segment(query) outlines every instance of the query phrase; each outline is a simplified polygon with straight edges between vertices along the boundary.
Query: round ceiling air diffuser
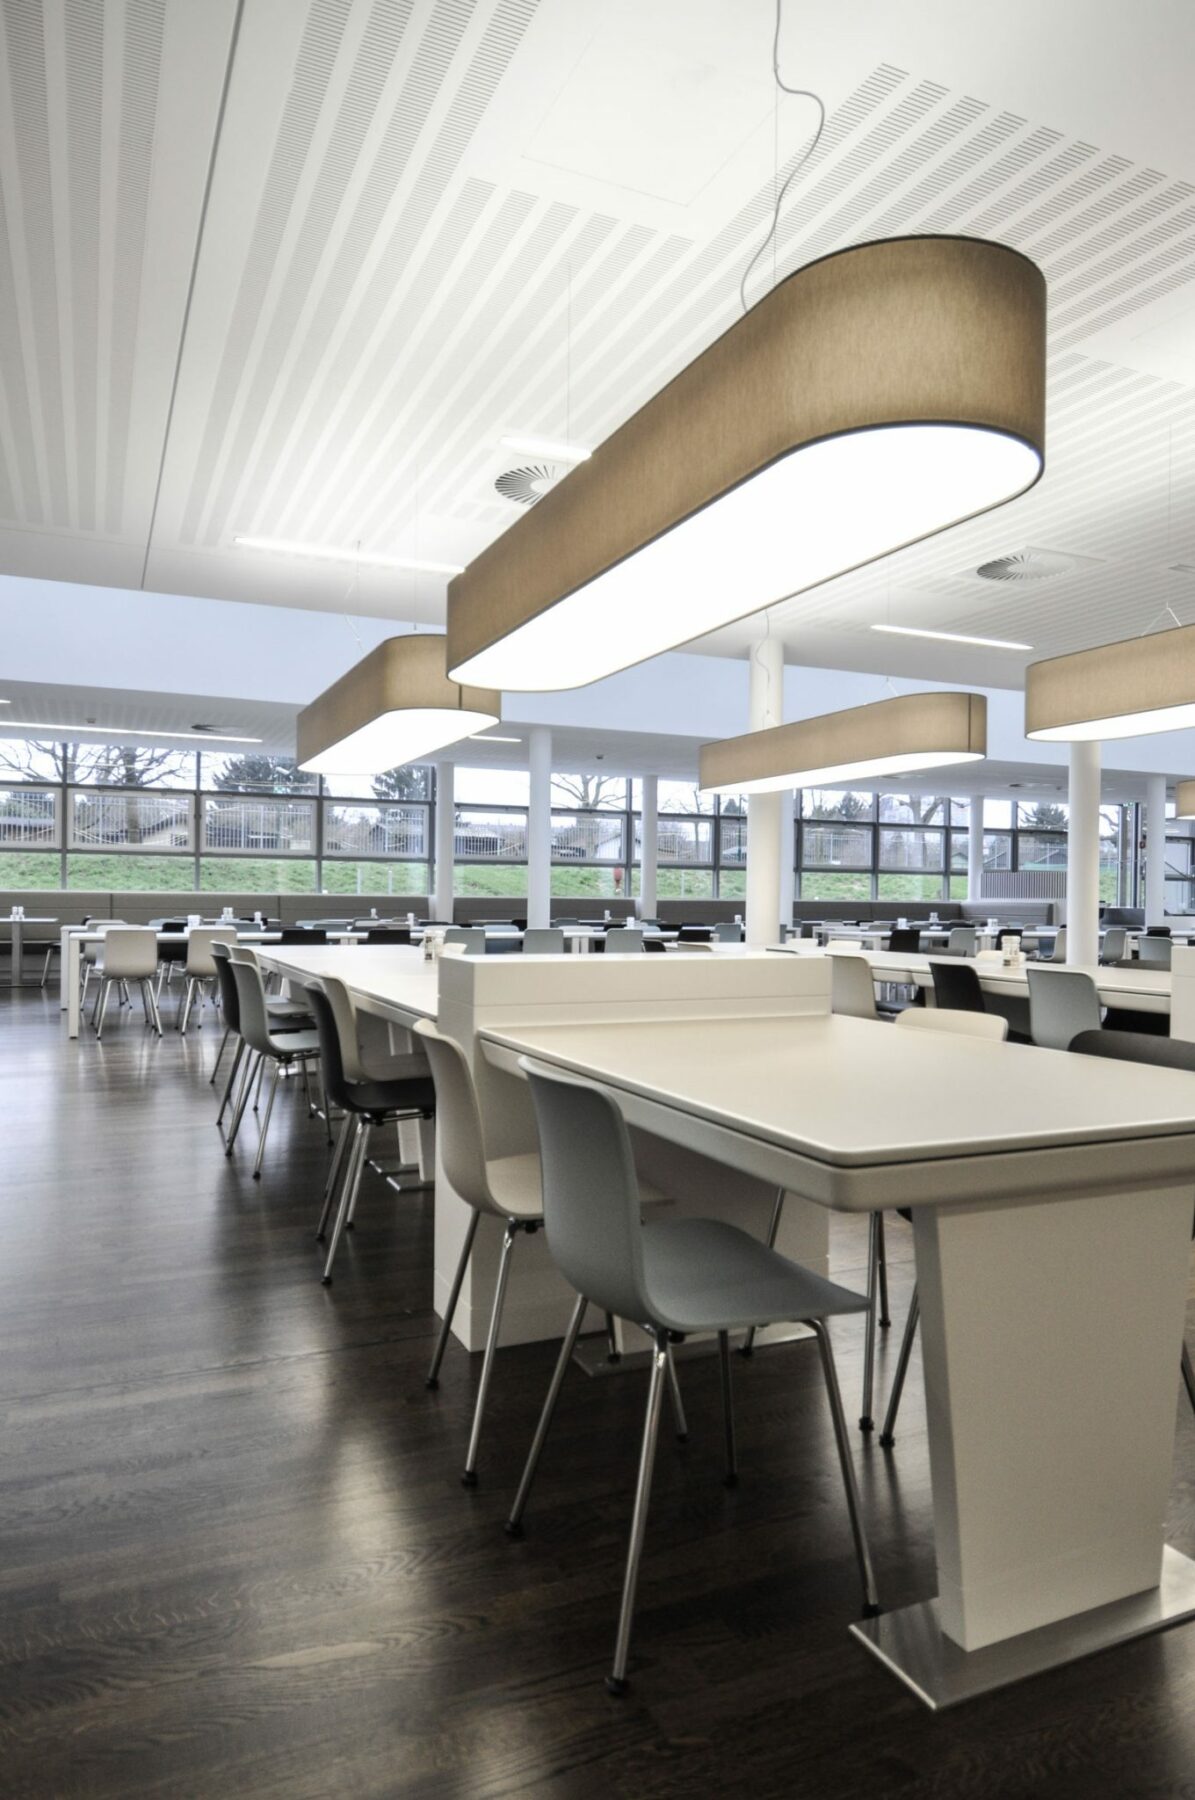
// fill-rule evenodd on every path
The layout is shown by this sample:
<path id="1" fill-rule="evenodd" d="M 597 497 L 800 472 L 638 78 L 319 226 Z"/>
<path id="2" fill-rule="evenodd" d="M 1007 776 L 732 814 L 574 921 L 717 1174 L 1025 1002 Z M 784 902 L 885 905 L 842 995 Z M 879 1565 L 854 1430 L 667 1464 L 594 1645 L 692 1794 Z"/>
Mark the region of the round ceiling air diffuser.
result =
<path id="1" fill-rule="evenodd" d="M 1009 583 L 1027 583 L 1056 577 L 1069 573 L 1077 566 L 1076 559 L 1059 552 L 1039 550 L 1026 550 L 990 560 L 977 568 L 976 575 L 985 580 Z"/>
<path id="2" fill-rule="evenodd" d="M 497 491 L 505 499 L 524 507 L 532 507 L 568 472 L 567 465 L 544 461 L 509 469 L 498 476 L 494 484 Z"/>

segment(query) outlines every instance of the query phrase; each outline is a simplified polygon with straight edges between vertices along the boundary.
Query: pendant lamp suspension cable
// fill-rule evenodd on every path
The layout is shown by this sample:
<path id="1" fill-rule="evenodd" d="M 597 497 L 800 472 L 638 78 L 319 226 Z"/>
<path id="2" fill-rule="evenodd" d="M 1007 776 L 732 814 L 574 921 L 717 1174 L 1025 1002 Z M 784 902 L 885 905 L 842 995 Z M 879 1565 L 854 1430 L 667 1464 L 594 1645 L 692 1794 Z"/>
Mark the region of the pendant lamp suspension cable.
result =
<path id="1" fill-rule="evenodd" d="M 771 244 L 773 251 L 773 286 L 775 286 L 779 219 L 786 198 L 797 176 L 807 165 L 821 139 L 826 120 L 825 106 L 820 96 L 812 90 L 788 85 L 784 80 L 780 68 L 779 49 L 783 15 L 783 0 L 776 0 L 772 63 L 776 92 L 774 104 L 774 194 L 772 214 L 768 232 L 750 259 L 740 281 L 740 298 L 743 314 L 750 310 L 746 291 L 750 275 Z M 780 186 L 778 175 L 778 103 L 780 93 L 793 97 L 807 98 L 816 105 L 818 116 L 817 123 L 806 149 Z"/>
<path id="2" fill-rule="evenodd" d="M 1173 485 L 1173 426 L 1168 428 L 1168 463 L 1167 486 L 1166 531 L 1166 561 L 1168 566 L 1173 553 L 1172 528 Z M 1173 626 L 1181 628 L 1182 622 L 1176 613 L 1172 604 L 1168 601 L 1143 630 L 1141 636 L 1150 635 L 1161 621 L 1168 619 Z"/>

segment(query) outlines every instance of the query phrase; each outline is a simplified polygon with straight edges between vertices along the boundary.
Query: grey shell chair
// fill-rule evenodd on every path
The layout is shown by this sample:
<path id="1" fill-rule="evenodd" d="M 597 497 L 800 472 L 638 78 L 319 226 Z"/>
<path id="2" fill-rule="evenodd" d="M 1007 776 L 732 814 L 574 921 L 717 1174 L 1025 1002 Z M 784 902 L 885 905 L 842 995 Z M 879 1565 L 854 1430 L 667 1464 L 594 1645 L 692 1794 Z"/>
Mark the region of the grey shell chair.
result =
<path id="1" fill-rule="evenodd" d="M 644 932 L 638 929 L 618 928 L 607 932 L 605 939 L 605 954 L 641 954 L 644 949 Z"/>
<path id="2" fill-rule="evenodd" d="M 1097 990 L 1090 976 L 1079 970 L 1049 969 L 1028 965 L 1026 970 L 1029 992 L 1030 1033 L 1035 1046 L 1065 1051 L 1080 1032 L 1101 1028 L 1101 1009 Z"/>
<path id="3" fill-rule="evenodd" d="M 861 955 L 835 954 L 831 960 L 831 1010 L 834 1014 L 873 1020 L 878 1019 L 873 969 L 868 960 Z"/>
<path id="4" fill-rule="evenodd" d="M 100 986 L 93 1015 L 97 1039 L 101 1039 L 111 988 L 135 981 L 139 984 L 146 1023 L 161 1036 L 161 1026 L 153 986 L 157 968 L 157 937 L 153 929 L 138 927 L 119 927 L 106 929 L 96 969 L 100 977 Z"/>
<path id="5" fill-rule="evenodd" d="M 538 928 L 529 927 L 524 932 L 522 944 L 523 954 L 563 954 L 565 950 L 565 941 L 563 929 L 558 927 Z"/>
<path id="6" fill-rule="evenodd" d="M 444 944 L 449 945 L 459 945 L 469 954 L 486 954 L 486 934 L 484 929 L 452 926 L 444 932 Z"/>
<path id="7" fill-rule="evenodd" d="M 692 1333 L 718 1333 L 729 1482 L 737 1480 L 728 1333 L 765 1323 L 797 1321 L 808 1323 L 818 1343 L 868 1614 L 878 1611 L 870 1559 L 862 1525 L 851 1453 L 825 1319 L 866 1311 L 867 1300 L 795 1264 L 730 1223 L 696 1218 L 644 1225 L 640 1216 L 641 1197 L 626 1124 L 610 1091 L 524 1058 L 519 1066 L 529 1079 L 539 1128 L 545 1225 L 552 1258 L 578 1295 L 506 1530 L 518 1537 L 531 1485 L 586 1308 L 591 1303 L 642 1327 L 654 1341 L 646 1416 L 613 1666 L 605 1684 L 612 1694 L 625 1694 L 631 1627 L 649 1502 L 669 1344 Z"/>
<path id="8" fill-rule="evenodd" d="M 1150 967 L 1168 970 L 1172 965 L 1172 941 L 1169 937 L 1153 936 L 1144 933 L 1138 938 L 1137 953 L 1139 964 L 1143 967 Z"/>
<path id="9" fill-rule="evenodd" d="M 418 1021 L 412 1031 L 427 1054 L 435 1083 L 441 1164 L 450 1186 L 471 1210 L 450 1293 L 426 1381 L 428 1389 L 438 1388 L 441 1366 L 481 1217 L 487 1215 L 503 1222 L 505 1228 L 502 1252 L 462 1481 L 464 1487 L 476 1486 L 481 1431 L 493 1372 L 514 1246 L 520 1234 L 534 1234 L 543 1223 L 540 1158 L 536 1151 L 494 1158 L 486 1155 L 481 1115 L 472 1073 L 461 1047 L 429 1021 Z M 673 1402 L 681 1437 L 688 1435 L 673 1372 Z M 607 1319 L 612 1355 L 614 1347 L 612 1318 Z M 663 1198 L 653 1191 L 644 1198 Z"/>
<path id="10" fill-rule="evenodd" d="M 973 926 L 960 926 L 950 928 L 945 954 L 954 957 L 974 957 L 977 952 L 977 929 Z"/>
<path id="11" fill-rule="evenodd" d="M 262 979 L 255 960 L 230 945 L 230 959 L 237 992 L 240 1033 L 248 1052 L 225 1152 L 231 1155 L 244 1115 L 255 1076 L 269 1061 L 274 1065 L 266 1108 L 259 1129 L 257 1150 L 253 1172 L 254 1179 L 260 1179 L 264 1151 L 281 1069 L 299 1061 L 306 1079 L 308 1061 L 319 1056 L 319 1040 L 315 1031 L 294 1031 L 278 1034 L 268 1012 Z M 313 1109 L 308 1092 L 309 1110 Z"/>

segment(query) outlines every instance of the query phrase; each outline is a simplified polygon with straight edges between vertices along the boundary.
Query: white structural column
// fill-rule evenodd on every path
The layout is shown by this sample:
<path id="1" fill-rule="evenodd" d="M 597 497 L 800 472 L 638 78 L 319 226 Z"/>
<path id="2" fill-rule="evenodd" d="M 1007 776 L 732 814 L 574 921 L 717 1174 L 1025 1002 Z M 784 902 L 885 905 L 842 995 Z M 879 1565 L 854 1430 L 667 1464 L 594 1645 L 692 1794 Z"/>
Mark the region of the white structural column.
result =
<path id="1" fill-rule="evenodd" d="M 1101 746 L 1097 741 L 1072 742 L 1069 747 L 1069 817 L 1067 871 L 1067 963 L 1096 964 L 1099 951 L 1099 847 Z"/>
<path id="2" fill-rule="evenodd" d="M 751 794 L 748 799 L 746 934 L 748 945 L 759 947 L 776 941 L 782 910 L 781 872 L 783 864 L 783 805 L 786 799 L 791 811 L 792 793 L 779 793 Z M 779 640 L 769 635 L 752 646 L 749 662 L 749 730 L 762 730 L 783 723 L 783 647 Z"/>
<path id="3" fill-rule="evenodd" d="M 780 838 L 780 920 L 786 924 L 791 924 L 793 917 L 793 906 L 795 894 L 795 791 L 786 789 L 779 796 L 781 803 Z"/>
<path id="4" fill-rule="evenodd" d="M 641 777 L 641 832 L 639 917 L 650 918 L 656 916 L 658 901 L 658 777 L 653 774 Z M 633 844 L 628 847 L 628 862 L 633 858 L 634 848 Z"/>
<path id="5" fill-rule="evenodd" d="M 530 771 L 527 849 L 527 917 L 529 928 L 540 928 L 550 926 L 551 898 L 551 783 L 552 739 L 549 727 L 537 725 L 531 728 L 529 736 L 529 767 Z"/>
<path id="6" fill-rule="evenodd" d="M 1166 804 L 1166 778 L 1162 775 L 1152 775 L 1147 778 L 1145 814 L 1146 851 L 1145 860 L 1145 922 L 1147 926 L 1162 925 L 1165 921 Z"/>
<path id="7" fill-rule="evenodd" d="M 976 903 L 982 899 L 984 816 L 984 795 L 973 795 L 969 802 L 967 897 L 969 902 Z"/>
<path id="8" fill-rule="evenodd" d="M 435 765 L 436 795 L 434 862 L 434 889 L 431 899 L 431 912 L 435 919 L 447 922 L 453 921 L 455 820 L 454 763 L 450 760 L 438 760 Z"/>

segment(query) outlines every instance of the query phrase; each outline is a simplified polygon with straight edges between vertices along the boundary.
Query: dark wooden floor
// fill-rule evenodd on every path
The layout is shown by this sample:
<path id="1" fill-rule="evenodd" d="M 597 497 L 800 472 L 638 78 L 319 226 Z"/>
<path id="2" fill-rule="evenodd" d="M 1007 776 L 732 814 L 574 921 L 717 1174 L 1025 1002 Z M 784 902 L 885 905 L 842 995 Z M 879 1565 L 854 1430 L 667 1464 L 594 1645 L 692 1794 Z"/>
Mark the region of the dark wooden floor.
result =
<path id="1" fill-rule="evenodd" d="M 662 1450 L 645 1561 L 632 1696 L 614 1702 L 600 1686 L 612 1642 L 643 1389 L 640 1378 L 569 1379 L 523 1543 L 510 1544 L 499 1529 L 550 1369 L 551 1345 L 502 1353 L 480 1488 L 469 1495 L 457 1483 L 478 1361 L 452 1347 L 437 1396 L 422 1387 L 431 1338 L 431 1203 L 371 1186 L 333 1289 L 321 1289 L 311 1232 L 326 1151 L 290 1094 L 280 1104 L 264 1182 L 250 1180 L 250 1145 L 227 1165 L 213 1123 L 213 1028 L 156 1043 L 126 1013 L 103 1042 L 68 1043 L 54 999 L 0 994 L 3 1155 L 0 1171 L 0 1794 L 16 1796 L 399 1796 L 838 1797 L 1195 1796 L 1195 1628 L 1156 1637 L 935 1719 L 847 1638 L 858 1594 L 815 1358 L 806 1344 L 767 1352 L 736 1371 L 744 1481 L 733 1495 L 722 1488 L 716 1364 L 683 1367 L 693 1441 Z M 921 1598 L 934 1588 L 926 1450 L 916 1378 L 895 1455 L 860 1444 L 858 1460 L 886 1604 Z M 1195 1554 L 1195 1421 L 1180 1417 L 1170 1536 Z M 858 1280 L 861 1244 L 851 1226 L 836 1232 L 837 1273 Z M 910 1278 L 907 1233 L 893 1230 L 897 1321 Z M 861 1331 L 836 1332 L 853 1410 Z"/>

